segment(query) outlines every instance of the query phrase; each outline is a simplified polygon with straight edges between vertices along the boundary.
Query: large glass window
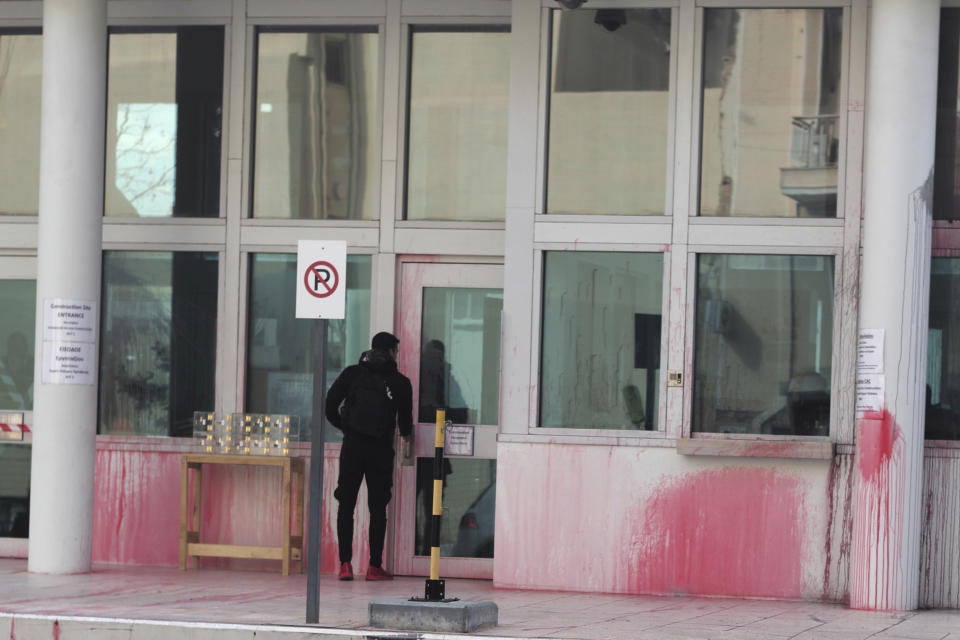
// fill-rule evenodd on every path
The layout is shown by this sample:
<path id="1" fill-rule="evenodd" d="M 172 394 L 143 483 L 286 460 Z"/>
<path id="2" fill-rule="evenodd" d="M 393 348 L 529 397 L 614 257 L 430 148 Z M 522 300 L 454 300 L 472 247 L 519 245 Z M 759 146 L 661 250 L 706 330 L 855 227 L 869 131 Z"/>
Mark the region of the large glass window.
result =
<path id="1" fill-rule="evenodd" d="M 36 285 L 35 280 L 0 280 L 0 345 L 0 411 L 24 411 L 33 409 L 34 356 Z"/>
<path id="2" fill-rule="evenodd" d="M 698 255 L 692 429 L 700 432 L 827 436 L 829 431 L 834 282 L 833 256 L 754 255 L 722 255 L 704 254 Z"/>
<path id="3" fill-rule="evenodd" d="M 0 442 L 0 537 L 27 538 L 29 530 L 29 496 L 31 457 L 31 446 L 27 444 Z"/>
<path id="4" fill-rule="evenodd" d="M 457 29 L 417 27 L 411 34 L 411 52 L 408 126 L 406 219 L 504 220 L 505 204 L 508 93 L 509 85 L 509 35 L 507 27 Z"/>
<path id="5" fill-rule="evenodd" d="M 39 33 L 0 31 L 0 151 L 0 211 L 0 215 L 38 215 L 39 176 L 41 75 L 42 67 L 42 41 Z"/>
<path id="6" fill-rule="evenodd" d="M 588 214 L 663 215 L 665 206 L 666 158 L 669 112 L 671 25 L 671 9 L 604 9 L 563 12 L 553 11 L 550 84 L 547 201 L 547 213 Z"/>
<path id="7" fill-rule="evenodd" d="M 456 424 L 496 425 L 499 415 L 499 389 L 501 318 L 504 292 L 500 289 L 431 287 L 423 289 L 422 329 L 422 346 L 419 377 L 418 422 L 434 423 L 437 408 L 446 408 L 446 418 Z"/>
<path id="8" fill-rule="evenodd" d="M 217 217 L 219 213 L 222 102 L 224 57 L 224 28 L 219 26 L 194 26 L 155 31 L 113 29 L 109 38 L 109 67 L 107 100 L 105 216 L 170 217 Z"/>
<path id="9" fill-rule="evenodd" d="M 933 258 L 931 268 L 926 396 L 926 414 L 925 433 L 927 439 L 960 439 L 960 258 Z"/>
<path id="10" fill-rule="evenodd" d="M 292 32 L 261 29 L 257 35 L 256 86 L 252 216 L 262 218 L 363 220 L 375 219 L 378 205 L 377 92 L 379 73 L 378 34 L 373 30 L 317 30 Z"/>
<path id="11" fill-rule="evenodd" d="M 960 165 L 957 161 L 960 147 L 960 105 L 958 88 L 960 84 L 960 8 L 943 8 L 941 12 L 939 54 L 935 159 L 933 213 L 935 219 L 954 220 L 960 218 Z"/>
<path id="12" fill-rule="evenodd" d="M 291 414 L 301 416 L 301 439 L 310 441 L 313 397 L 314 361 L 318 321 L 295 318 L 297 275 L 296 255 L 263 253 L 251 255 L 247 370 L 245 407 L 248 412 Z M 350 255 L 347 260 L 345 319 L 329 320 L 327 324 L 326 381 L 328 388 L 345 367 L 358 361 L 362 352 L 369 348 L 370 320 L 371 257 L 366 255 Z M 326 439 L 333 442 L 340 439 L 341 433 L 327 423 L 325 429 Z"/>
<path id="13" fill-rule="evenodd" d="M 193 411 L 213 411 L 217 312 L 218 257 L 216 253 L 108 251 L 104 253 L 101 322 L 99 433 L 192 437 Z"/>
<path id="14" fill-rule="evenodd" d="M 837 166 L 841 136 L 839 122 L 841 91 L 842 9 L 706 9 L 704 15 L 700 203 L 701 216 L 835 217 L 837 213 Z"/>
<path id="15" fill-rule="evenodd" d="M 545 252 L 544 257 L 540 401 L 540 426 L 604 429 L 657 430 L 661 331 L 663 254 L 615 252 Z"/>

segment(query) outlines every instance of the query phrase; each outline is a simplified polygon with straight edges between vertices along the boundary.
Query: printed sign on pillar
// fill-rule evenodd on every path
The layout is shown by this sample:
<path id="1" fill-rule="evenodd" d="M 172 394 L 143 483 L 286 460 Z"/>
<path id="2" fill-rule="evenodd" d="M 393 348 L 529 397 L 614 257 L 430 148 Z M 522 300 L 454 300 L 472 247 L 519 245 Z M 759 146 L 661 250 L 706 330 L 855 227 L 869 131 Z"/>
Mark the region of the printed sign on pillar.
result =
<path id="1" fill-rule="evenodd" d="M 345 317 L 346 263 L 346 241 L 324 241 L 302 240 L 298 242 L 296 317 L 318 319 L 341 319 Z"/>

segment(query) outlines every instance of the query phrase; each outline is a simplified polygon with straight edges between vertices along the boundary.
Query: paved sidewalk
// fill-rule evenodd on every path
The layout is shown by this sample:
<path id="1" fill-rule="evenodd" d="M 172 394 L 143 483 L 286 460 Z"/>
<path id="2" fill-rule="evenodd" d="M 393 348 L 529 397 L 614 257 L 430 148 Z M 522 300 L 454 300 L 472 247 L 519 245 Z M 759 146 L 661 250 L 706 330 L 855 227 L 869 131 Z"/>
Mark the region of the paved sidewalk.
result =
<path id="1" fill-rule="evenodd" d="M 89 574 L 55 576 L 26 573 L 26 560 L 0 559 L 0 638 L 30 640 L 34 637 L 64 637 L 168 638 L 175 627 L 177 638 L 269 638 L 297 633 L 307 637 L 442 639 L 465 637 L 457 634 L 397 633 L 367 628 L 367 605 L 372 598 L 422 595 L 423 578 L 400 578 L 386 583 L 340 582 L 325 574 L 320 581 L 320 624 L 315 626 L 304 625 L 306 582 L 305 575 L 206 569 L 181 572 L 176 569 L 98 566 Z M 878 612 L 855 611 L 834 604 L 691 597 L 654 597 L 495 589 L 489 581 L 447 579 L 447 596 L 468 600 L 493 600 L 499 607 L 499 625 L 468 635 L 494 638 L 544 638 L 577 640 L 711 638 L 762 639 L 867 639 L 960 640 L 960 611 Z M 49 629 L 54 619 L 59 620 L 52 636 L 36 628 Z M 65 631 L 71 621 L 86 634 Z"/>

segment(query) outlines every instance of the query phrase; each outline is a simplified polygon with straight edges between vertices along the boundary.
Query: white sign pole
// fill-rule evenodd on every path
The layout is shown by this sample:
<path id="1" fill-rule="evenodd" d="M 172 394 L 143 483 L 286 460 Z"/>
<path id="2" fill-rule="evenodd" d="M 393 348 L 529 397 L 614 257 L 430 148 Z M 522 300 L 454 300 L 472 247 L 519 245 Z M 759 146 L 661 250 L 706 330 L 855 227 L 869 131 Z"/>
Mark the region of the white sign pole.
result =
<path id="1" fill-rule="evenodd" d="M 314 339 L 314 375 L 311 430 L 310 493 L 309 498 L 306 624 L 316 624 L 319 618 L 319 581 L 321 565 L 324 443 L 326 373 L 325 360 L 327 348 L 327 331 L 328 319 L 341 319 L 345 317 L 346 268 L 346 241 L 300 241 L 298 245 L 296 318 L 316 319 L 316 331 Z"/>

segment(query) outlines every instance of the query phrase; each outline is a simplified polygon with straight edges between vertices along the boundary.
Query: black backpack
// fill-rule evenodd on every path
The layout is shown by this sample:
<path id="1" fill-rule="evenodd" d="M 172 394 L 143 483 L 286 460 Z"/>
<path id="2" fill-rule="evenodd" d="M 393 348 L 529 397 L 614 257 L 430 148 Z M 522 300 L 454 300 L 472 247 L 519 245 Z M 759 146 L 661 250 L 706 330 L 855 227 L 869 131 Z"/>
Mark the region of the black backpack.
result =
<path id="1" fill-rule="evenodd" d="M 392 431 L 396 418 L 396 411 L 392 394 L 384 378 L 369 367 L 359 366 L 347 392 L 342 414 L 344 426 L 348 429 L 367 436 L 380 437 Z"/>

